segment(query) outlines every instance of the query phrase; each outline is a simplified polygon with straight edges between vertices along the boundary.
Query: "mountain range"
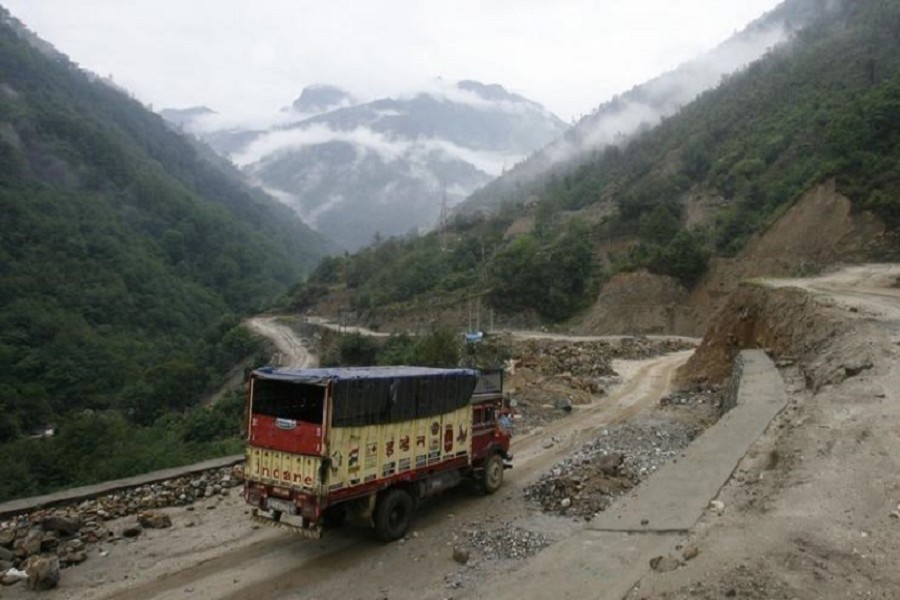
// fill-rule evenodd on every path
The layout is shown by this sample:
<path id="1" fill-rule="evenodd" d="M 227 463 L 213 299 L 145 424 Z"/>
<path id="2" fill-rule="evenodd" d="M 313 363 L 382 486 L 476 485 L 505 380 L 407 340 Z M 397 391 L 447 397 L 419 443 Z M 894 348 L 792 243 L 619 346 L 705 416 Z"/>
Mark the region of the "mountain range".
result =
<path id="1" fill-rule="evenodd" d="M 566 324 L 590 314 L 597 334 L 672 331 L 701 334 L 718 305 L 741 277 L 794 274 L 824 268 L 836 260 L 888 260 L 900 254 L 900 185 L 895 164 L 900 153 L 900 5 L 876 0 L 786 0 L 738 37 L 778 30 L 780 42 L 760 53 L 760 57 L 689 100 L 691 91 L 676 93 L 687 102 L 681 107 L 658 89 L 672 88 L 694 69 L 684 68 L 633 90 L 589 116 L 563 138 L 475 194 L 464 205 L 446 232 L 374 246 L 351 256 L 326 258 L 295 296 L 296 307 L 320 313 L 329 310 L 355 311 L 363 321 L 382 328 L 405 327 L 411 322 L 462 324 L 474 297 L 487 301 L 508 326 Z M 632 130 L 607 128 L 638 105 L 658 117 Z M 766 263 L 758 261 L 759 238 L 772 229 L 781 237 L 765 242 Z M 604 131 L 629 131 L 618 138 L 588 135 Z M 562 147 L 562 160 L 554 163 L 549 157 Z M 675 111 L 663 118 L 658 108 Z"/>
<path id="2" fill-rule="evenodd" d="M 434 228 L 444 207 L 452 208 L 472 192 L 566 131 L 566 124 L 542 106 L 497 85 L 464 80 L 452 85 L 436 81 L 432 89 L 402 97 L 359 102 L 349 93 L 330 85 L 309 86 L 278 118 L 279 124 L 265 129 L 221 128 L 216 114 L 204 107 L 160 111 L 172 124 L 194 134 L 239 166 L 255 183 L 293 209 L 310 225 L 348 250 L 369 244 L 376 236 L 389 237 Z"/>

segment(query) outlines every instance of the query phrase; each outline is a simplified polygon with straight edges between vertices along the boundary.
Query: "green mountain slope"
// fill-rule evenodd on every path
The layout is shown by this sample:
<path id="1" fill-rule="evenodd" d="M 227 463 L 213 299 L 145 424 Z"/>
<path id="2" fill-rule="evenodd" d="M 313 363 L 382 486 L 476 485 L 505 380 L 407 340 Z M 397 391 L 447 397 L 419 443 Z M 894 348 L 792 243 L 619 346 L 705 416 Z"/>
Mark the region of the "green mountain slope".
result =
<path id="1" fill-rule="evenodd" d="M 680 114 L 624 148 L 611 148 L 570 175 L 544 182 L 541 199 L 568 210 L 611 201 L 618 210 L 607 230 L 641 232 L 643 242 L 668 242 L 679 228 L 653 241 L 646 230 L 647 220 L 664 210 L 681 223 L 683 199 L 696 192 L 719 196 L 725 201 L 711 232 L 717 252 L 732 253 L 775 212 L 819 181 L 836 176 L 840 191 L 850 197 L 859 208 L 871 208 L 892 225 L 897 225 L 897 196 L 900 186 L 895 167 L 900 150 L 897 121 L 900 95 L 900 7 L 895 2 L 865 1 L 823 3 L 821 16 L 791 41 L 683 109 Z"/>
<path id="2" fill-rule="evenodd" d="M 448 235 L 448 250 L 441 250 L 437 236 L 370 249 L 348 259 L 332 259 L 320 267 L 296 301 L 302 306 L 330 290 L 341 289 L 354 308 L 383 312 L 486 293 L 494 307 L 521 314 L 533 311 L 546 321 L 562 321 L 593 301 L 593 291 L 611 272 L 646 267 L 655 272 L 675 276 L 689 287 L 702 277 L 710 255 L 734 255 L 747 239 L 813 186 L 832 177 L 858 210 L 870 209 L 895 230 L 900 223 L 900 32 L 900 4 L 881 0 L 817 2 L 789 0 L 779 10 L 803 15 L 808 24 L 787 42 L 688 105 L 656 127 L 619 146 L 611 146 L 566 175 L 546 177 L 528 188 L 528 197 L 514 198 L 499 215 L 480 222 L 478 217 L 461 217 Z M 688 219 L 688 206 L 697 196 L 713 200 L 703 219 Z M 404 274 L 420 267 L 429 275 L 403 287 Z M 586 243 L 594 252 L 588 255 L 578 249 Z"/>
<path id="3" fill-rule="evenodd" d="M 0 8 L 0 441 L 14 439 L 37 424 L 60 420 L 76 409 L 115 409 L 136 423 L 149 423 L 168 408 L 180 409 L 196 403 L 204 389 L 252 348 L 246 335 L 234 328 L 240 315 L 265 307 L 299 279 L 323 256 L 327 244 L 280 204 L 244 185 L 236 174 L 204 160 L 192 144 L 166 127 L 161 119 L 113 87 L 86 73 L 44 44 L 38 44 L 19 23 Z"/>

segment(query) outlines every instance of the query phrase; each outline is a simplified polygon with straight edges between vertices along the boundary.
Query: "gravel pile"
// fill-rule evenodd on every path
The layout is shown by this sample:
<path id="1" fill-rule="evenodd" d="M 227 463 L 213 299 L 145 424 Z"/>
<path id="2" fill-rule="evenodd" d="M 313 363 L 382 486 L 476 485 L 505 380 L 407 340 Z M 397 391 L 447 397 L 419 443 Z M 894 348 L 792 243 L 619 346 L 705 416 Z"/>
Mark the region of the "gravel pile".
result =
<path id="1" fill-rule="evenodd" d="M 467 532 L 467 539 L 468 545 L 477 551 L 485 560 L 516 560 L 523 559 L 533 556 L 550 544 L 549 540 L 541 534 L 508 524 L 506 524 L 496 529 L 490 530 L 471 530 Z"/>
<path id="2" fill-rule="evenodd" d="M 698 428 L 685 425 L 676 421 L 647 420 L 623 424 L 609 429 L 555 466 L 538 481 L 524 488 L 526 499 L 539 504 L 544 512 L 590 520 L 598 512 L 605 510 L 615 498 L 632 488 L 667 462 L 677 457 L 699 432 Z"/>
<path id="3" fill-rule="evenodd" d="M 544 535 L 507 523 L 493 529 L 479 529 L 476 523 L 470 523 L 464 538 L 455 539 L 452 555 L 453 560 L 463 566 L 444 577 L 445 586 L 450 589 L 459 589 L 476 585 L 483 579 L 485 573 L 495 571 L 500 561 L 505 561 L 506 565 L 515 564 L 536 554 L 549 545 L 552 541 Z"/>

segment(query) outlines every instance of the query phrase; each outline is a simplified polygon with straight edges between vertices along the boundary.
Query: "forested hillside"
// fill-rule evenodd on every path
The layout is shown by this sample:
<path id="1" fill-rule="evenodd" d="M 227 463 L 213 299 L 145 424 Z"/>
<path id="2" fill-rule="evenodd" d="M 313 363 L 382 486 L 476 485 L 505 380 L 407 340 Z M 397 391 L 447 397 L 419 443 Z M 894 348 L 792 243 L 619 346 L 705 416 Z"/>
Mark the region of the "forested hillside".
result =
<path id="1" fill-rule="evenodd" d="M 900 154 L 900 4 L 883 0 L 817 3 L 819 12 L 789 41 L 709 91 L 658 126 L 619 146 L 611 146 L 566 176 L 552 176 L 536 183 L 527 193 L 492 217 L 458 217 L 443 251 L 439 234 L 405 242 L 391 242 L 347 258 L 330 259 L 318 268 L 310 283 L 296 294 L 301 307 L 330 292 L 341 291 L 355 309 L 374 311 L 487 293 L 494 307 L 517 313 L 534 311 L 546 321 L 562 321 L 593 301 L 592 291 L 613 272 L 647 267 L 653 272 L 674 276 L 689 288 L 703 276 L 710 255 L 734 255 L 748 239 L 815 184 L 833 178 L 857 210 L 870 209 L 895 230 L 900 223 L 900 177 L 896 168 Z M 688 219 L 688 207 L 697 197 L 710 200 L 701 218 Z M 810 8 L 806 0 L 788 0 L 781 10 Z"/>
<path id="2" fill-rule="evenodd" d="M 612 145 L 621 145 L 640 133 L 645 132 L 695 99 L 704 91 L 715 87 L 722 79 L 763 56 L 767 50 L 788 39 L 815 19 L 824 6 L 821 0 L 793 0 L 784 2 L 760 17 L 713 49 L 665 73 L 608 100 L 582 118 L 558 140 L 548 145 L 471 195 L 459 208 L 460 212 L 495 210 L 504 202 L 521 203 L 540 190 L 549 176 L 565 176 L 583 164 L 596 160 L 598 152 Z"/>
<path id="3" fill-rule="evenodd" d="M 0 474 L 0 496 L 86 480 L 178 460 L 177 443 L 155 457 L 156 447 L 145 447 L 140 459 L 115 445 L 142 437 L 134 427 L 152 425 L 163 414 L 193 406 L 224 372 L 251 353 L 255 345 L 237 325 L 240 316 L 269 305 L 323 256 L 327 245 L 285 207 L 245 186 L 236 175 L 203 159 L 189 142 L 167 128 L 162 119 L 102 80 L 83 71 L 27 32 L 21 25 L 0 8 L 0 333 L 0 440 L 6 461 L 26 470 L 39 454 L 55 465 L 38 465 L 25 483 L 6 472 Z M 62 458 L 66 438 L 90 456 L 92 448 L 104 448 L 100 456 L 117 456 L 117 468 L 103 472 L 102 460 L 80 470 L 68 469 Z M 37 425 L 56 423 L 61 435 L 52 441 L 19 440 Z M 90 427 L 72 440 L 77 422 Z M 161 442 L 163 436 L 152 432 L 143 437 Z M 86 408 L 95 416 L 84 419 Z"/>

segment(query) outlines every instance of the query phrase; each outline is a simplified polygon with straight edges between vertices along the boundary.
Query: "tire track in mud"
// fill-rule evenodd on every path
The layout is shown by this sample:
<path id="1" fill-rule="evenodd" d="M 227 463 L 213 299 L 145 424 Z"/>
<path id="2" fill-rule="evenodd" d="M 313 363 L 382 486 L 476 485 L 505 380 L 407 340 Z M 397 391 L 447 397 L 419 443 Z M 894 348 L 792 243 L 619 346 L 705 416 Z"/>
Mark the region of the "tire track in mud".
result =
<path id="1" fill-rule="evenodd" d="M 289 554 L 294 568 L 313 569 L 318 562 L 331 560 L 331 554 L 344 552 L 346 548 L 359 542 L 350 536 L 336 536 L 315 546 L 309 544 L 300 538 L 280 536 L 273 539 L 260 540 L 249 545 L 236 548 L 224 554 L 200 561 L 179 571 L 163 575 L 149 582 L 122 590 L 109 596 L 105 596 L 103 600 L 148 600 L 166 597 L 167 592 L 174 592 L 179 597 L 183 597 L 186 589 L 193 586 L 200 587 L 204 579 L 222 577 L 224 573 L 235 573 L 259 563 L 268 561 L 274 553 Z M 244 597 L 258 599 L 258 595 L 243 596 L 239 589 L 234 597 Z M 216 598 L 233 596 L 222 596 L 220 591 L 213 591 L 211 597 Z M 203 597 L 203 590 L 198 590 L 199 594 L 194 594 L 191 598 Z M 298 557 L 294 550 L 300 550 Z M 323 544 L 328 546 L 323 552 Z"/>

